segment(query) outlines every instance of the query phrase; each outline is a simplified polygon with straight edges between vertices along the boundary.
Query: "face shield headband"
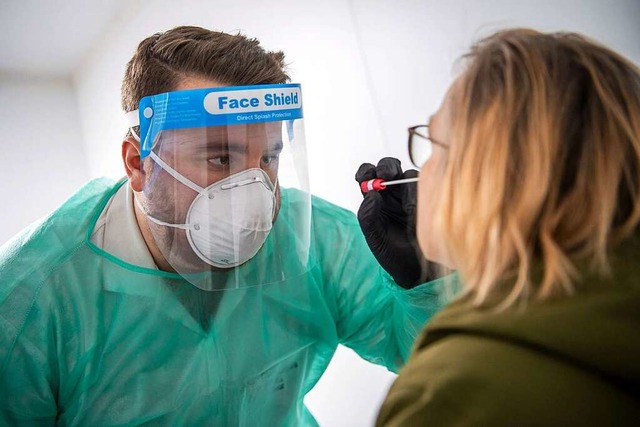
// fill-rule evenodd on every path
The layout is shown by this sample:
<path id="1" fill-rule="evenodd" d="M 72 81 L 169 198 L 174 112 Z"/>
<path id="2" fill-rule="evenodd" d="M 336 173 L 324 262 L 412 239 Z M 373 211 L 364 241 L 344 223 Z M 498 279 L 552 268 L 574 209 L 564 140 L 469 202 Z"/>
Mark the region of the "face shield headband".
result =
<path id="1" fill-rule="evenodd" d="M 136 126 L 140 126 L 140 136 L 133 134 L 140 143 L 140 156 L 142 160 L 151 153 L 153 145 L 159 131 L 197 127 L 228 126 L 244 124 L 285 121 L 289 132 L 293 131 L 294 120 L 303 118 L 301 88 L 299 84 L 277 84 L 273 85 L 263 85 L 199 89 L 169 92 L 142 98 L 138 109 L 125 114 L 131 131 Z"/>

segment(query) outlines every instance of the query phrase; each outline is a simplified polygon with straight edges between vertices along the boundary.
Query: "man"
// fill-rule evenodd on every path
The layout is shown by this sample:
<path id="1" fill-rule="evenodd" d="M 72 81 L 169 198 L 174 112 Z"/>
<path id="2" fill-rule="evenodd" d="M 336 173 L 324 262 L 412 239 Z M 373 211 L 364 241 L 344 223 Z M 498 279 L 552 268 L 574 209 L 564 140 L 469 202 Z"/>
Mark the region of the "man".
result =
<path id="1" fill-rule="evenodd" d="M 389 211 L 414 201 L 396 197 L 396 207 L 385 207 L 383 197 L 367 196 L 369 211 L 362 213 L 374 252 L 397 282 L 376 262 L 352 214 L 308 194 L 300 85 L 287 84 L 282 53 L 265 52 L 255 40 L 193 27 L 179 27 L 143 40 L 126 69 L 121 98 L 132 126 L 121 147 L 127 178 L 117 184 L 104 179 L 90 182 L 50 216 L 27 229 L 0 250 L 0 328 L 0 425 L 133 425 L 317 425 L 302 400 L 324 372 L 339 342 L 352 348 L 364 358 L 396 372 L 406 358 L 416 334 L 427 319 L 445 303 L 439 280 L 419 285 L 420 272 L 396 257 L 419 259 L 410 242 L 397 237 L 406 225 L 405 217 L 387 231 Z M 377 169 L 366 165 L 359 177 L 402 173 L 395 162 L 387 160 Z M 384 221 L 371 221 L 370 213 L 382 214 Z"/>

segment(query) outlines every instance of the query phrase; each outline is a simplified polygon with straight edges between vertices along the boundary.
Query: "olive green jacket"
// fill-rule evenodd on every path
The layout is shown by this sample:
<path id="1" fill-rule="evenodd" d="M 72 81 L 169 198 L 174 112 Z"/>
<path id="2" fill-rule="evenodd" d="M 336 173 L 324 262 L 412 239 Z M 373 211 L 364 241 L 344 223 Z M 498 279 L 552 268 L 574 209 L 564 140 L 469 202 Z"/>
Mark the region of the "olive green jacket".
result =
<path id="1" fill-rule="evenodd" d="M 530 304 L 524 310 L 515 308 L 500 312 L 494 310 L 473 308 L 469 301 L 461 300 L 450 305 L 431 321 L 416 342 L 411 357 L 392 387 L 379 413 L 377 426 L 640 426 L 640 237 L 622 244 L 611 257 L 611 276 L 604 278 L 585 273 L 575 296 Z"/>

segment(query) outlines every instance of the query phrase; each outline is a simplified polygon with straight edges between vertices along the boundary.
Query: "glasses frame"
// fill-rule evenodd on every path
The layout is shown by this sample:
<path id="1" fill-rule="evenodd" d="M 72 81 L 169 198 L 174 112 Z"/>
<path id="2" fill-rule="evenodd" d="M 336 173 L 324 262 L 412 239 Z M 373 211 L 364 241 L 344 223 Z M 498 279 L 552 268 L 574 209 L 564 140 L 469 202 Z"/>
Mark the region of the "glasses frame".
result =
<path id="1" fill-rule="evenodd" d="M 408 128 L 408 151 L 410 159 L 414 166 L 418 168 L 422 167 L 423 163 L 419 164 L 416 161 L 413 156 L 413 145 L 415 142 L 417 136 L 431 144 L 440 146 L 445 149 L 449 149 L 448 145 L 441 142 L 433 139 L 430 135 L 429 128 L 429 124 L 420 124 Z M 418 133 L 418 130 L 424 128 L 427 136 Z"/>

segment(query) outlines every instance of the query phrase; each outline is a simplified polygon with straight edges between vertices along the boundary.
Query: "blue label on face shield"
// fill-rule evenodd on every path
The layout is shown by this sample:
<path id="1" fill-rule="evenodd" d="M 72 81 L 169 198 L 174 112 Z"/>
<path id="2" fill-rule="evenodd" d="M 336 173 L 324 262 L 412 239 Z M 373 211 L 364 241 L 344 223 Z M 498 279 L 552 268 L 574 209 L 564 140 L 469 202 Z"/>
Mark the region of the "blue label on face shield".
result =
<path id="1" fill-rule="evenodd" d="M 142 98 L 139 105 L 139 111 L 141 146 L 141 158 L 145 157 L 149 154 L 157 133 L 163 130 L 216 126 L 222 126 L 301 119 L 303 117 L 302 106 L 301 88 L 299 84 L 274 84 L 268 85 L 211 88 L 169 92 Z"/>
<path id="2" fill-rule="evenodd" d="M 283 88 L 268 88 L 237 90 L 230 90 L 222 92 L 211 92 L 206 95 L 204 101 L 204 107 L 207 112 L 213 115 L 262 112 L 297 109 L 301 108 L 300 87 L 291 87 Z"/>

